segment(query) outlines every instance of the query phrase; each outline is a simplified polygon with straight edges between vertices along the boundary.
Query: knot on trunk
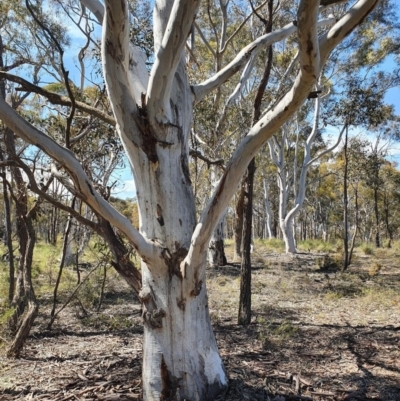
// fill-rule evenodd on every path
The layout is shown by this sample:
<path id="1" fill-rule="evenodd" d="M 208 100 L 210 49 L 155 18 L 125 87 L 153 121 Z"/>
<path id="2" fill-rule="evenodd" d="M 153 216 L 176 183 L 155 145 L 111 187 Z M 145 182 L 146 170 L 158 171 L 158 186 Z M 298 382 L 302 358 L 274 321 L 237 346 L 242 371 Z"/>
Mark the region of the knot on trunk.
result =
<path id="1" fill-rule="evenodd" d="M 161 328 L 162 326 L 162 318 L 166 317 L 166 312 L 162 309 L 157 309 L 151 312 L 144 310 L 142 316 L 144 323 L 152 328 Z"/>
<path id="2" fill-rule="evenodd" d="M 201 291 L 203 282 L 202 280 L 195 282 L 195 286 L 193 290 L 191 291 L 190 295 L 193 297 L 195 297 L 199 295 Z"/>
<path id="3" fill-rule="evenodd" d="M 166 316 L 166 312 L 162 309 L 157 307 L 154 296 L 152 292 L 153 292 L 152 288 L 147 289 L 143 289 L 139 295 L 143 305 L 142 317 L 144 324 L 151 328 L 162 328 L 162 318 Z"/>
<path id="4" fill-rule="evenodd" d="M 175 243 L 175 247 L 176 251 L 172 253 L 166 248 L 161 253 L 164 260 L 168 268 L 168 272 L 171 279 L 175 274 L 181 281 L 184 277 L 181 269 L 181 264 L 187 254 L 188 250 L 185 248 L 179 246 L 179 243 Z"/>

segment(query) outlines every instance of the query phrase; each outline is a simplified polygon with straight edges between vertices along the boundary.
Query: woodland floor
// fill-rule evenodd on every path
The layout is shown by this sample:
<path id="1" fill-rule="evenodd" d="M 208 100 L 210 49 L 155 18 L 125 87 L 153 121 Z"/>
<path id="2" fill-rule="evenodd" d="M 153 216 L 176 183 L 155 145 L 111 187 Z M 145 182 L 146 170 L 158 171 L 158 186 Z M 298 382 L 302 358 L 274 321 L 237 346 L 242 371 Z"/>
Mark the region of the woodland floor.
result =
<path id="1" fill-rule="evenodd" d="M 291 400 L 367 400 L 400 401 L 400 252 L 384 260 L 377 255 L 357 255 L 354 265 L 346 275 L 328 267 L 320 268 L 324 259 L 322 254 L 300 254 L 294 257 L 255 250 L 253 254 L 253 323 L 247 328 L 236 325 L 237 304 L 239 285 L 239 266 L 234 264 L 208 271 L 208 287 L 210 295 L 210 310 L 218 342 L 230 379 L 228 391 L 218 399 L 227 401 L 258 400 L 284 401 Z M 55 323 L 52 331 L 46 330 L 50 307 L 50 302 L 42 308 L 34 329 L 20 358 L 15 360 L 5 359 L 3 349 L 0 361 L 0 400 L 141 400 L 141 338 L 140 307 L 126 287 L 121 284 L 119 293 L 107 293 L 100 312 L 85 312 L 76 305 L 65 309 Z"/>

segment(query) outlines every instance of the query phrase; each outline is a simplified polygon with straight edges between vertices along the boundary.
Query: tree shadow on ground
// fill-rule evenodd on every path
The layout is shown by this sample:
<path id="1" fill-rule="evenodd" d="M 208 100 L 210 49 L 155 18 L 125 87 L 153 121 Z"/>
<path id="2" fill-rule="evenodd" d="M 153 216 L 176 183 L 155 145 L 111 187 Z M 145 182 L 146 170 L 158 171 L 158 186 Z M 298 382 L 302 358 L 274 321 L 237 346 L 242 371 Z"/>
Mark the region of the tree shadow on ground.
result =
<path id="1" fill-rule="evenodd" d="M 227 393 L 226 400 L 252 399 L 259 400 L 275 399 L 280 401 L 295 400 L 359 400 L 400 401 L 400 383 L 398 379 L 400 371 L 400 352 L 398 348 L 400 337 L 400 327 L 390 326 L 365 326 L 302 324 L 291 320 L 291 314 L 286 311 L 275 310 L 265 317 L 279 316 L 284 323 L 266 321 L 258 322 L 246 328 L 233 325 L 218 326 L 216 330 L 224 360 L 231 378 L 232 391 Z M 230 344 L 228 348 L 223 344 Z"/>

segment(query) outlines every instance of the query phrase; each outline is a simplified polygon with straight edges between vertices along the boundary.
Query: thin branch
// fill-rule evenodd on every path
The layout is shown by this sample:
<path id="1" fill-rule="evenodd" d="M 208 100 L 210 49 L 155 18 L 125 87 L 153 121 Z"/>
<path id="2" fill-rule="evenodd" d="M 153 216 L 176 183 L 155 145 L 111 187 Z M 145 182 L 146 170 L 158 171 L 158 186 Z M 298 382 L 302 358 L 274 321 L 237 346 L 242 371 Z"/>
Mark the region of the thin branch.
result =
<path id="1" fill-rule="evenodd" d="M 325 155 L 333 151 L 339 144 L 341 140 L 343 134 L 346 128 L 346 124 L 345 124 L 340 132 L 337 140 L 332 146 L 327 149 L 323 151 L 312 159 L 307 163 L 307 167 L 308 167 L 314 163 L 316 161 Z"/>
<path id="2" fill-rule="evenodd" d="M 261 50 L 274 43 L 284 39 L 296 32 L 297 27 L 294 23 L 290 23 L 282 28 L 270 33 L 261 36 L 241 50 L 237 56 L 226 66 L 212 77 L 202 83 L 191 86 L 195 97 L 195 101 L 198 102 L 204 98 L 208 94 L 223 84 L 236 73 L 245 65 L 253 54 L 258 54 Z M 316 26 L 320 27 L 330 25 L 336 21 L 336 19 L 332 17 L 318 22 Z"/>
<path id="3" fill-rule="evenodd" d="M 72 90 L 69 78 L 69 72 L 65 68 L 63 60 L 64 51 L 62 47 L 57 39 L 53 33 L 38 17 L 32 8 L 30 4 L 29 0 L 26 0 L 25 3 L 28 10 L 31 15 L 35 21 L 50 37 L 57 49 L 60 55 L 60 66 L 62 74 L 64 79 L 64 83 L 68 93 L 70 99 L 71 105 L 70 112 L 66 120 L 65 144 L 68 149 L 70 146 L 70 142 L 71 128 L 76 108 L 75 97 Z"/>
<path id="4" fill-rule="evenodd" d="M 210 51 L 212 55 L 216 58 L 216 53 L 212 47 L 209 42 L 205 37 L 201 29 L 198 25 L 196 21 L 194 21 L 194 26 L 198 32 L 200 36 L 200 37 L 203 41 L 206 46 Z"/>
<path id="5" fill-rule="evenodd" d="M 252 12 L 253 13 L 248 14 L 237 28 L 226 41 L 224 46 L 220 51 L 220 53 L 224 53 L 225 52 L 228 45 L 236 36 L 238 34 L 245 24 L 253 14 L 254 10 L 257 12 L 258 11 L 269 1 L 267 0 L 265 0 L 265 1 L 255 8 Z"/>
<path id="6" fill-rule="evenodd" d="M 39 197 L 45 200 L 54 206 L 72 215 L 76 220 L 92 229 L 97 232 L 98 230 L 97 224 L 81 215 L 75 210 L 68 206 L 56 200 L 44 190 L 38 186 L 35 178 L 30 168 L 26 164 L 19 160 L 17 164 L 25 173 L 28 178 L 29 182 L 29 188 L 32 192 L 36 193 Z"/>
<path id="7" fill-rule="evenodd" d="M 6 79 L 15 83 L 18 83 L 22 87 L 15 90 L 19 91 L 24 90 L 28 92 L 36 93 L 46 98 L 53 104 L 61 105 L 66 106 L 71 106 L 71 102 L 70 98 L 58 94 L 35 85 L 20 77 L 0 70 L 0 79 Z M 113 126 L 117 125 L 113 117 L 95 107 L 90 106 L 83 102 L 77 101 L 75 103 L 78 110 L 82 111 L 94 116 Z"/>
<path id="8" fill-rule="evenodd" d="M 17 60 L 13 63 L 9 65 L 3 67 L 5 72 L 6 70 L 7 72 L 24 64 L 32 64 L 32 62 L 27 59 L 20 59 L 18 60 Z"/>
<path id="9" fill-rule="evenodd" d="M 189 155 L 194 158 L 198 158 L 201 160 L 202 160 L 207 163 L 208 166 L 213 165 L 217 165 L 224 169 L 224 160 L 222 159 L 210 159 L 203 155 L 200 151 L 192 149 L 189 151 Z"/>

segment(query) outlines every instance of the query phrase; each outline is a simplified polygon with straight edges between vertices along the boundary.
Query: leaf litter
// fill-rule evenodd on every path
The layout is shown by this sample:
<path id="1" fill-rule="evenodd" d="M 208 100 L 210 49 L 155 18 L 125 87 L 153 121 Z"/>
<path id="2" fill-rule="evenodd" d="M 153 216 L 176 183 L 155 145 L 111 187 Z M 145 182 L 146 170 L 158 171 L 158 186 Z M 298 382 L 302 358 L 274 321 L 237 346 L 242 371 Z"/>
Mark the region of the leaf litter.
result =
<path id="1" fill-rule="evenodd" d="M 229 387 L 216 401 L 240 401 L 245 400 L 264 401 L 400 401 L 400 268 L 394 263 L 382 268 L 378 276 L 369 277 L 367 260 L 360 257 L 348 273 L 320 269 L 317 262 L 321 255 L 303 254 L 291 256 L 268 253 L 260 254 L 257 263 L 253 263 L 252 322 L 247 328 L 236 323 L 240 266 L 235 263 L 208 270 L 209 307 L 220 351 L 230 379 Z M 77 312 L 76 307 L 67 307 L 60 315 L 51 331 L 46 330 L 50 309 L 49 305 L 43 306 L 32 333 L 19 359 L 6 359 L 2 348 L 0 362 L 0 400 L 49 400 L 56 401 L 79 400 L 141 400 L 142 330 L 139 304 L 134 302 L 128 288 L 121 283 L 119 297 L 109 294 L 105 299 L 101 312 L 89 312 L 89 318 Z"/>

